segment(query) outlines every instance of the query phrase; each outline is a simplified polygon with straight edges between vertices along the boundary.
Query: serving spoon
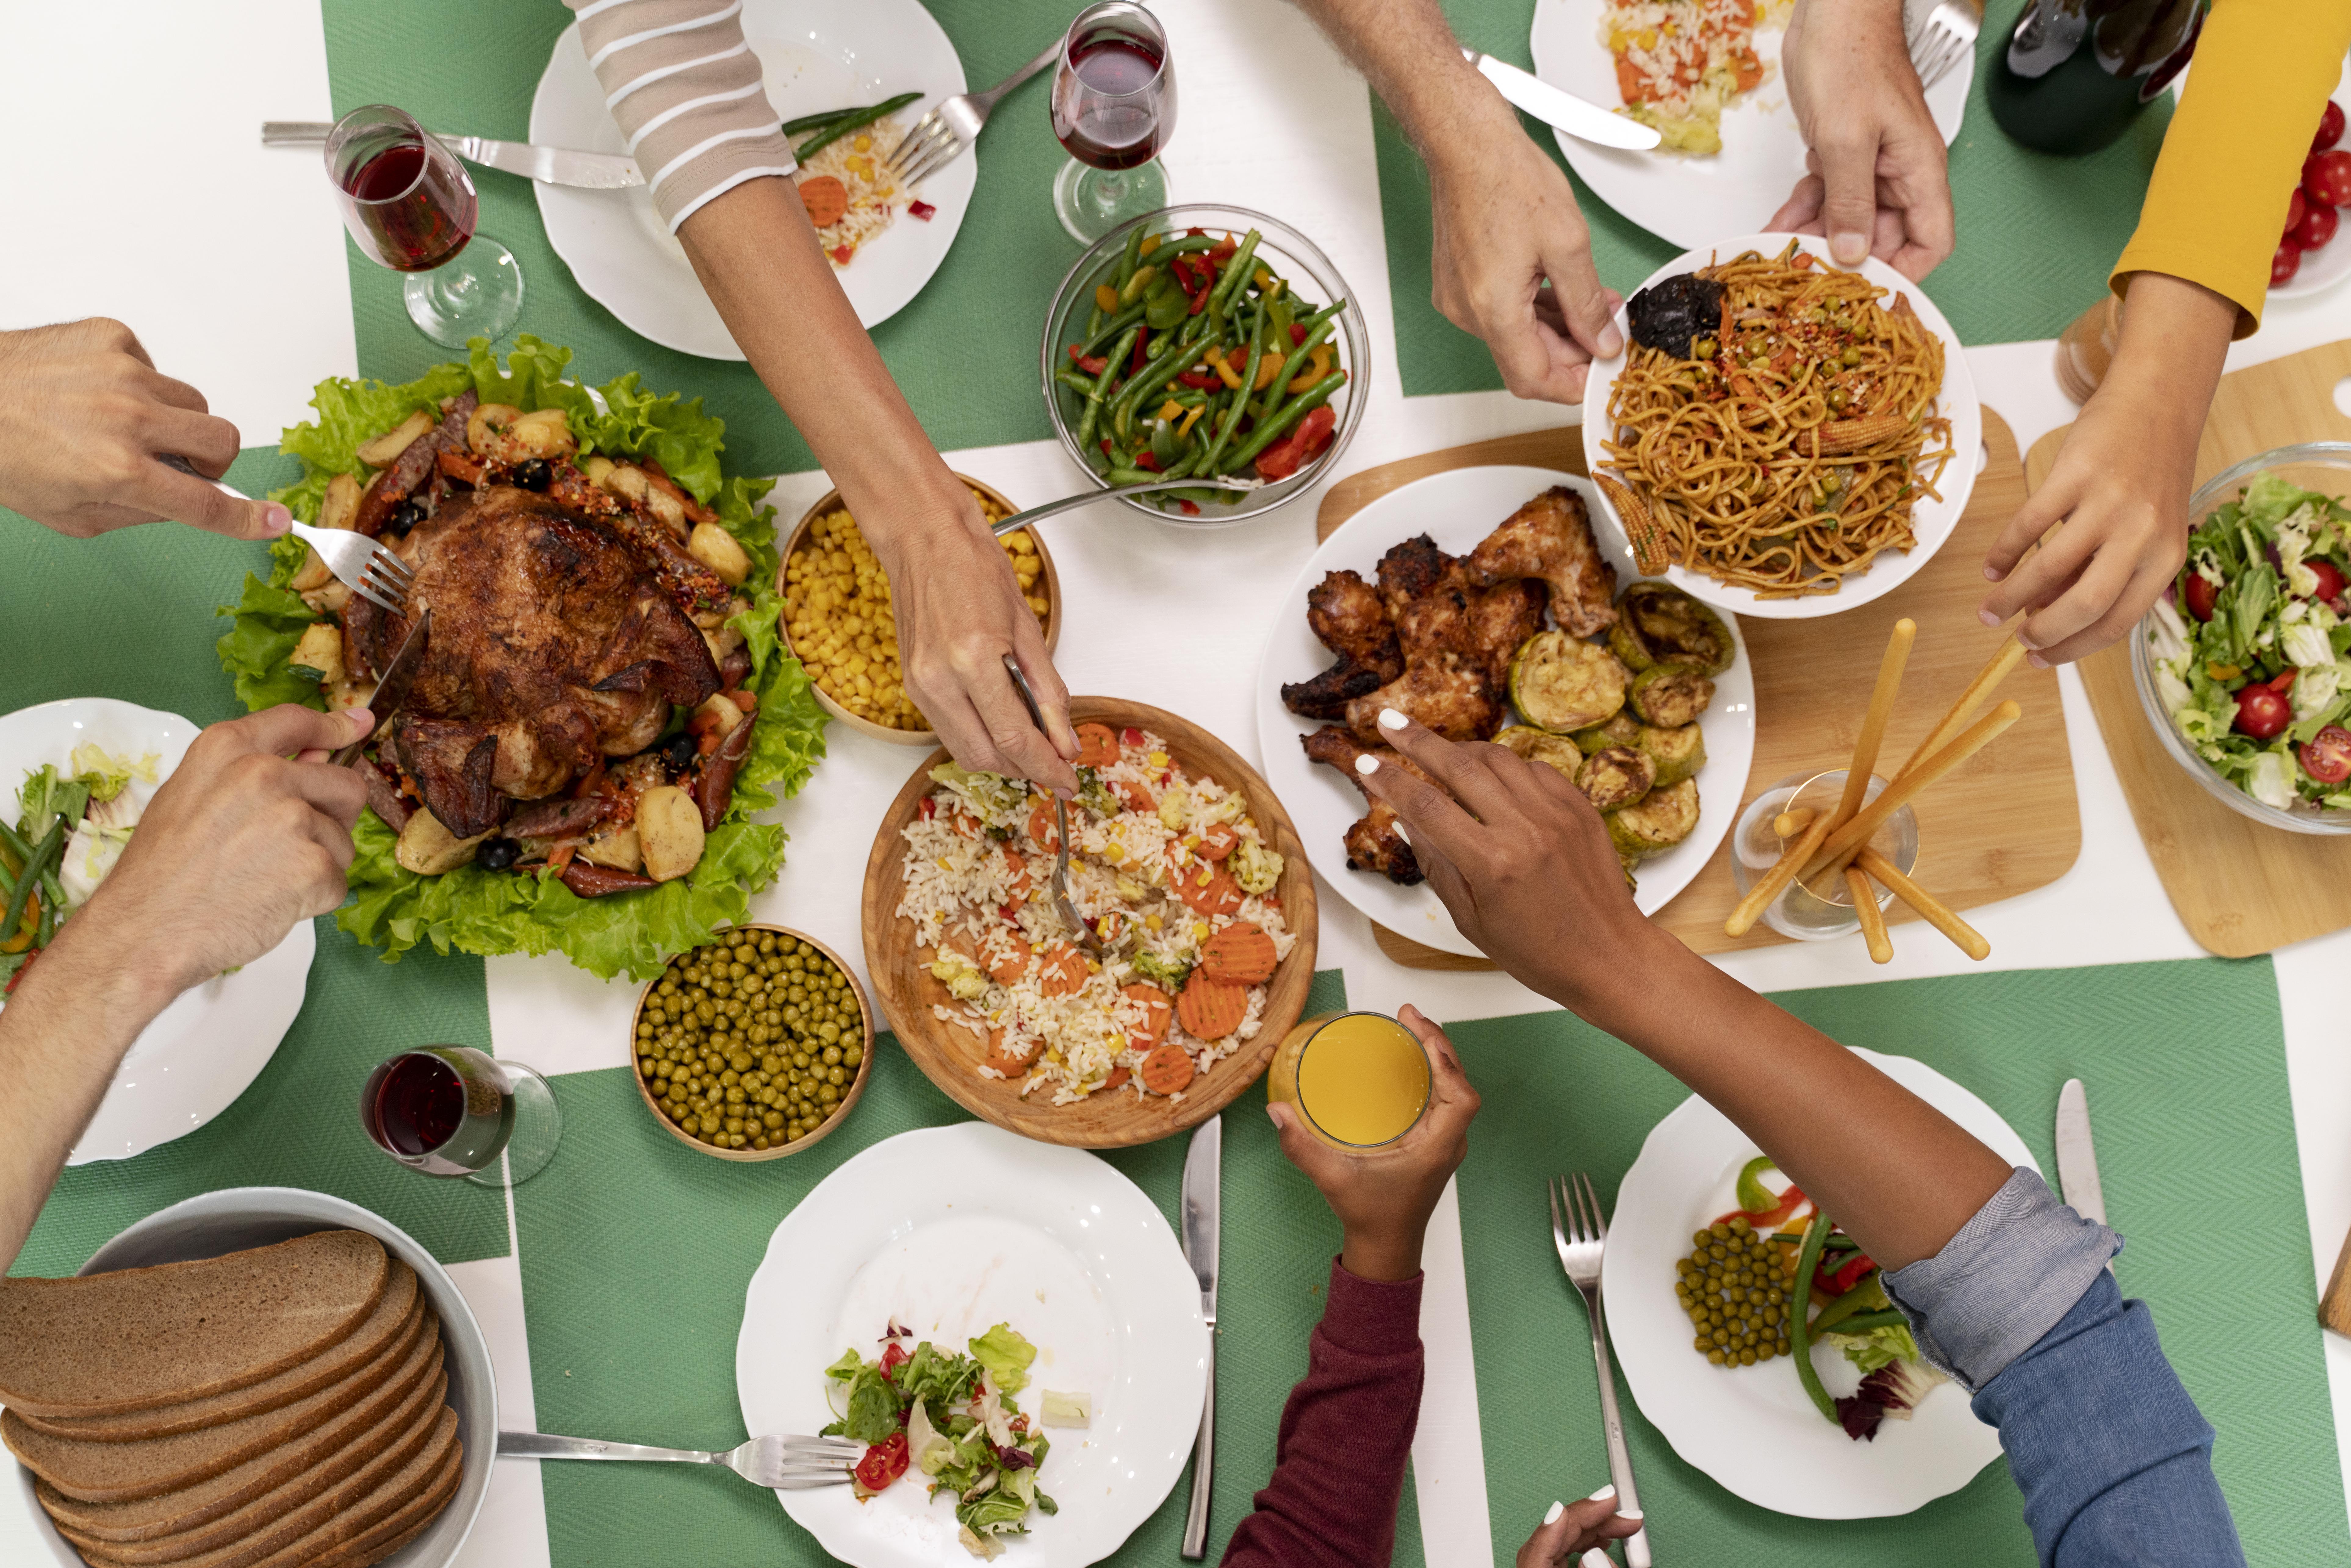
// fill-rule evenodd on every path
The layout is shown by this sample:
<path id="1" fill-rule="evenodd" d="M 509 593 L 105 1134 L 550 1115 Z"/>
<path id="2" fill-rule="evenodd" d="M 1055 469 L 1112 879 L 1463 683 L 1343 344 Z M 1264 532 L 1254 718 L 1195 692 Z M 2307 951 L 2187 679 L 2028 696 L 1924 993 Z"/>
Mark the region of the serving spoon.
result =
<path id="1" fill-rule="evenodd" d="M 1106 499 L 1168 489 L 1201 487 L 1243 492 L 1263 487 L 1265 481 L 1223 477 L 1186 477 L 1131 484 L 1092 490 L 1023 510 L 992 526 L 992 533 L 999 538 L 1046 517 Z"/>
<path id="2" fill-rule="evenodd" d="M 1085 922 L 1071 896 L 1069 887 L 1070 837 L 1065 803 L 1058 793 L 1053 798 L 1059 850 L 1049 883 L 1057 913 L 1084 951 L 1100 962 L 1111 956 L 1111 950 Z M 1050 739 L 1039 705 L 1022 670 L 1011 655 L 1006 653 L 1002 660 L 1019 695 L 1039 730 Z"/>

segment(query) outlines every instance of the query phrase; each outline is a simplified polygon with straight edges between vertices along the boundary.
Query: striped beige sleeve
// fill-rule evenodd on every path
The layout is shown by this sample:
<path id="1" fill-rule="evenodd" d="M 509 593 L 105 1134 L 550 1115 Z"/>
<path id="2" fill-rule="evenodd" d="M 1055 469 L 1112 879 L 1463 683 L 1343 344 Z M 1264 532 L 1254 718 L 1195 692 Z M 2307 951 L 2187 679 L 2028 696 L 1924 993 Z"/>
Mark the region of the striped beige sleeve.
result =
<path id="1" fill-rule="evenodd" d="M 742 0 L 567 0 L 577 15 L 581 41 L 630 152 L 652 190 L 657 207 L 672 232 L 705 203 L 752 178 L 789 175 L 798 165 L 763 89 L 760 63 L 745 40 L 739 18 Z"/>

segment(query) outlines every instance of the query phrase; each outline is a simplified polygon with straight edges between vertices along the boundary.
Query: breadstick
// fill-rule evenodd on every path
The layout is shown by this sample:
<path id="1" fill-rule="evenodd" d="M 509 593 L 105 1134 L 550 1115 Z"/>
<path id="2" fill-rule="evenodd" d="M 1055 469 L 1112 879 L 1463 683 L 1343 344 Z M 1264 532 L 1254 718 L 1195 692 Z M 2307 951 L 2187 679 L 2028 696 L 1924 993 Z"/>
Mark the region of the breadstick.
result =
<path id="1" fill-rule="evenodd" d="M 1858 847 L 1865 844 L 1895 811 L 2014 723 L 2022 710 L 2013 700 L 2006 700 L 1977 724 L 1884 789 L 1856 817 L 1836 831 L 1805 864 L 1800 877 L 1808 883 L 1823 869 L 1842 869 Z"/>
<path id="2" fill-rule="evenodd" d="M 1917 631 L 1916 622 L 1906 616 L 1896 622 L 1891 633 L 1851 761 L 1835 817 L 1839 823 L 1850 821 L 1861 808 Z"/>
<path id="3" fill-rule="evenodd" d="M 2003 643 L 1948 713 L 1917 746 L 1895 778 L 1898 779 L 1915 769 L 1943 745 L 1976 713 L 1989 695 L 2022 659 L 2026 651 L 2012 634 Z"/>
<path id="4" fill-rule="evenodd" d="M 1990 956 L 1990 943 L 1937 898 L 1903 873 L 1875 849 L 1865 847 L 1856 857 L 1856 868 L 1874 877 L 1949 939 L 1972 959 L 1980 962 Z"/>
<path id="5" fill-rule="evenodd" d="M 1812 807 L 1791 807 L 1774 818 L 1771 826 L 1775 834 L 1784 841 L 1797 836 L 1812 824 L 1819 813 Z"/>
<path id="6" fill-rule="evenodd" d="M 1865 936 L 1872 963 L 1883 965 L 1890 961 L 1893 951 L 1882 911 L 1878 905 L 1875 889 L 1859 865 L 1848 865 L 1843 873 Z"/>
<path id="7" fill-rule="evenodd" d="M 1733 937 L 1743 936 L 1793 877 L 1797 869 L 1816 852 L 1831 829 L 1832 818 L 1823 815 L 1813 821 L 1802 838 L 1792 843 L 1778 862 L 1748 894 L 1723 925 L 1726 935 Z"/>

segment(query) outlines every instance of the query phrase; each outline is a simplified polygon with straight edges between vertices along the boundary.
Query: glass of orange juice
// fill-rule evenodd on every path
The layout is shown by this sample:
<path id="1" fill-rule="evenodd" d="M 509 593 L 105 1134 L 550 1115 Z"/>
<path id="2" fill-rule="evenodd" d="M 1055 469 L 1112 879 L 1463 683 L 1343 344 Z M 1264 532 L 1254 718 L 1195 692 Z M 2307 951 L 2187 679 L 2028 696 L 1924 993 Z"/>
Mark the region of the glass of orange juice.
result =
<path id="1" fill-rule="evenodd" d="M 1311 1135 L 1331 1146 L 1349 1153 L 1375 1149 L 1395 1143 L 1417 1124 L 1431 1098 L 1432 1080 L 1426 1052 L 1417 1038 L 1397 1019 L 1374 1011 L 1318 1014 L 1295 1025 L 1274 1054 L 1266 1075 L 1268 1101 L 1290 1103 Z"/>

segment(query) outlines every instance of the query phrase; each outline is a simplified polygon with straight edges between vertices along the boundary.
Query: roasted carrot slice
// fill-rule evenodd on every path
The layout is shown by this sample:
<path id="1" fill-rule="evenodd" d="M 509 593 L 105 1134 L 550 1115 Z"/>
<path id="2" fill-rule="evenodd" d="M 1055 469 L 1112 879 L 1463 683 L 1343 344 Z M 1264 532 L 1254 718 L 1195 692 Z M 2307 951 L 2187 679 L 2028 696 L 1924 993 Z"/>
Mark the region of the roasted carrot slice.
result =
<path id="1" fill-rule="evenodd" d="M 1077 726 L 1076 734 L 1081 745 L 1081 751 L 1078 760 L 1080 765 L 1099 768 L 1112 765 L 1120 758 L 1120 747 L 1116 733 L 1107 726 L 1092 722 Z"/>
<path id="2" fill-rule="evenodd" d="M 1129 810 L 1147 814 L 1155 814 L 1158 802 L 1149 790 L 1142 785 L 1120 781 L 1113 784 L 1112 788 L 1121 800 Z"/>
<path id="3" fill-rule="evenodd" d="M 1171 868 L 1171 884 L 1186 904 L 1203 916 L 1228 915 L 1238 912 L 1246 898 L 1234 879 L 1212 862 L 1194 861 L 1184 866 Z"/>
<path id="4" fill-rule="evenodd" d="M 1239 841 L 1239 834 L 1228 825 L 1218 823 L 1210 827 L 1200 835 L 1201 841 L 1194 852 L 1207 860 L 1220 862 L 1230 856 Z"/>
<path id="5" fill-rule="evenodd" d="M 1165 1037 L 1172 1013 L 1172 1007 L 1165 992 L 1158 986 L 1138 983 L 1123 988 L 1122 996 L 1142 1005 L 1145 1011 L 1144 1022 L 1131 1030 L 1130 1037 L 1134 1043 L 1143 1044 L 1156 1042 Z"/>
<path id="6" fill-rule="evenodd" d="M 1186 1090 L 1196 1073 L 1193 1059 L 1180 1047 L 1171 1043 L 1158 1046 L 1144 1059 L 1140 1073 L 1144 1088 L 1155 1094 L 1168 1095 Z"/>
<path id="7" fill-rule="evenodd" d="M 1201 973 L 1213 981 L 1246 987 L 1270 980 L 1277 966 L 1276 947 L 1270 936 L 1253 923 L 1238 922 L 1216 933 L 1202 946 Z"/>
<path id="8" fill-rule="evenodd" d="M 1000 984 L 1008 986 L 1018 981 L 1027 970 L 1030 956 L 1015 933 L 1012 939 L 1003 944 L 1004 956 L 982 959 L 981 966 Z"/>
<path id="9" fill-rule="evenodd" d="M 1015 901 L 1025 901 L 1033 888 L 1033 879 L 1027 870 L 1024 856 L 1008 847 L 1004 851 L 1011 875 L 1008 886 Z"/>
<path id="10" fill-rule="evenodd" d="M 812 225 L 823 229 L 840 221 L 848 209 L 848 194 L 842 183 L 835 177 L 818 175 L 800 182 L 798 188 Z"/>
<path id="11" fill-rule="evenodd" d="M 1047 997 L 1065 997 L 1076 994 L 1084 985 L 1087 976 L 1086 960 L 1076 947 L 1063 944 L 1044 954 L 1040 977 L 1040 988 Z"/>
<path id="12" fill-rule="evenodd" d="M 1113 1068 L 1101 1086 L 1102 1090 L 1107 1092 L 1123 1087 L 1130 1080 L 1132 1075 L 1128 1068 L 1122 1064 Z"/>
<path id="13" fill-rule="evenodd" d="M 1033 806 L 1028 822 L 1028 831 L 1030 840 L 1045 853 L 1059 853 L 1060 838 L 1051 800 L 1046 799 Z"/>
<path id="14" fill-rule="evenodd" d="M 1247 988 L 1210 978 L 1196 970 L 1176 1000 L 1176 1014 L 1186 1030 L 1201 1040 L 1223 1040 L 1239 1027 L 1247 1011 Z"/>
<path id="15" fill-rule="evenodd" d="M 986 1065 L 1010 1079 L 1024 1073 L 1041 1051 L 1041 1040 L 1010 1040 L 1002 1027 L 992 1028 L 989 1034 L 989 1050 L 985 1061 Z"/>

